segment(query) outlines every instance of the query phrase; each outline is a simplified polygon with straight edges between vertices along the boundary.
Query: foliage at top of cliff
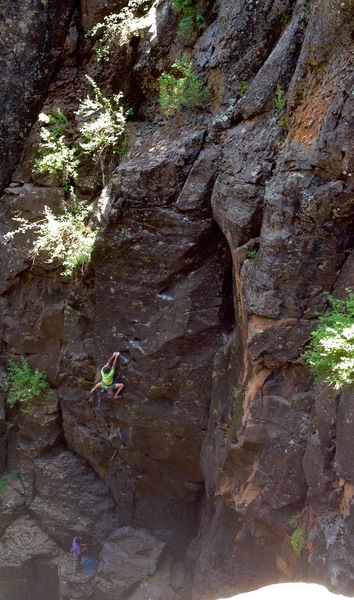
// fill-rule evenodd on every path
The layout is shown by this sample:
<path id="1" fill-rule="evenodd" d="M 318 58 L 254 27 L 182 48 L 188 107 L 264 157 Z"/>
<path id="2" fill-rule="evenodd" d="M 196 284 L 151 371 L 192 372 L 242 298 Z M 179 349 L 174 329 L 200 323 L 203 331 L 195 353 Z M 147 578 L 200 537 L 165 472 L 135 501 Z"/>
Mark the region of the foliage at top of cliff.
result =
<path id="1" fill-rule="evenodd" d="M 96 59 L 98 62 L 103 61 L 109 61 L 111 53 L 117 39 L 121 33 L 125 23 L 129 21 L 144 15 L 149 9 L 154 0 L 129 0 L 126 6 L 118 13 L 112 13 L 104 17 L 103 21 L 98 23 L 86 33 L 86 37 L 92 37 L 97 38 L 92 50 L 96 53 Z"/>
<path id="2" fill-rule="evenodd" d="M 307 364 L 315 374 L 318 381 L 323 381 L 330 384 L 339 389 L 354 382 L 354 294 L 351 290 L 347 290 L 348 297 L 343 300 L 334 298 L 327 293 L 329 308 L 328 313 L 318 314 L 318 327 L 311 335 L 311 340 L 303 355 Z"/>
<path id="3" fill-rule="evenodd" d="M 14 217 L 20 226 L 3 236 L 3 242 L 8 243 L 18 234 L 31 230 L 37 237 L 27 257 L 34 262 L 40 254 L 48 263 L 58 263 L 62 268 L 62 275 L 70 277 L 85 269 L 89 261 L 97 233 L 93 226 L 90 208 L 76 198 L 75 189 L 82 153 L 90 155 L 94 165 L 99 165 L 103 181 L 107 155 L 124 153 L 125 147 L 124 133 L 127 113 L 121 104 L 122 94 L 114 94 L 111 98 L 105 97 L 96 83 L 90 76 L 85 75 L 92 89 L 85 99 L 80 101 L 79 106 L 76 112 L 78 123 L 71 122 L 59 108 L 55 108 L 52 114 L 41 113 L 38 118 L 42 125 L 40 132 L 41 140 L 38 150 L 38 157 L 35 162 L 34 172 L 40 175 L 49 176 L 52 181 L 63 186 L 69 201 L 63 214 L 55 215 L 49 206 L 45 206 L 42 219 L 34 222 L 22 217 Z"/>

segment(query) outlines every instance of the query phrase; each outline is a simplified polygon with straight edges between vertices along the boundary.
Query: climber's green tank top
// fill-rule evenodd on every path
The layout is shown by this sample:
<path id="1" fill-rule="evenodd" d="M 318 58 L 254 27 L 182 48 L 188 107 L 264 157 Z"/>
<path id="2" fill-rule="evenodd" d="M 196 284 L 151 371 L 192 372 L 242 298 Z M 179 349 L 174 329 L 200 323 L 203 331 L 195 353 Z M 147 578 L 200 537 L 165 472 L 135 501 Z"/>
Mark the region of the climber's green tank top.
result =
<path id="1" fill-rule="evenodd" d="M 102 377 L 101 385 L 106 389 L 110 387 L 112 385 L 114 376 L 114 371 L 113 367 L 109 373 L 104 373 L 102 367 L 101 372 L 101 379 Z"/>

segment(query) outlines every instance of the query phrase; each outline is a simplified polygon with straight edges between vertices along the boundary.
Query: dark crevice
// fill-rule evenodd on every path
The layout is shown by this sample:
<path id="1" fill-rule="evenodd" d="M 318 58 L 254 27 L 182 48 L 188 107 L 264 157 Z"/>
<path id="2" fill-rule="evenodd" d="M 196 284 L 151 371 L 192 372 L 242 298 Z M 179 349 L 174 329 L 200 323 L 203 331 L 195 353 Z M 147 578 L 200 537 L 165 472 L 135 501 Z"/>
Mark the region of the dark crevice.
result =
<path id="1" fill-rule="evenodd" d="M 222 302 L 220 307 L 219 316 L 220 322 L 224 325 L 225 329 L 228 334 L 232 331 L 235 325 L 235 312 L 234 308 L 233 285 L 233 270 L 231 264 L 225 271 L 224 281 L 222 288 Z"/>

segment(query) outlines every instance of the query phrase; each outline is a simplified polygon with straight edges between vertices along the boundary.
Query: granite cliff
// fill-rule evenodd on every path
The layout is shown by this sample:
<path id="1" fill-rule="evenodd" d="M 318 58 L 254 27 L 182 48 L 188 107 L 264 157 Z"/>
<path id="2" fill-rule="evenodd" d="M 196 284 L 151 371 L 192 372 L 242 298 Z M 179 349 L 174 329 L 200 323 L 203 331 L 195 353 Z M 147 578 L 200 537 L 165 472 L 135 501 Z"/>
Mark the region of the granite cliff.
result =
<path id="1" fill-rule="evenodd" d="M 15 217 L 42 219 L 45 205 L 60 213 L 68 203 L 67 192 L 56 180 L 32 171 L 39 144 L 38 112 L 50 113 L 59 108 L 68 117 L 74 138 L 79 101 L 89 93 L 88 74 L 108 96 L 120 92 L 134 115 L 127 121 L 125 152 L 103 165 L 81 156 L 76 185 L 77 198 L 92 208 L 98 232 L 89 267 L 78 277 L 64 277 L 59 263 L 39 256 L 34 262 L 28 258 L 33 233 L 18 233 L 10 244 L 0 246 L 0 331 L 3 387 L 1 394 L 0 431 L 2 486 L 0 490 L 0 596 L 7 600 L 144 600 L 212 600 L 278 582 L 303 580 L 319 583 L 343 594 L 353 594 L 354 460 L 352 450 L 354 396 L 349 386 L 341 392 L 315 381 L 300 355 L 316 323 L 316 313 L 326 310 L 326 291 L 342 299 L 354 283 L 353 179 L 352 175 L 354 0 L 262 0 L 202 0 L 195 4 L 203 16 L 203 26 L 184 37 L 178 34 L 181 15 L 168 0 L 126 3 L 114 0 L 50 0 L 17 2 L 3 0 L 0 185 L 1 236 L 14 229 Z M 206 108 L 183 106 L 167 115 L 160 109 L 158 77 L 186 52 L 209 97 Z M 23 358 L 46 375 L 55 395 L 36 398 L 28 415 L 5 404 L 8 361 Z M 119 376 L 126 386 L 121 400 L 105 397 L 99 407 L 87 397 L 100 367 L 116 349 L 121 352 Z M 111 43 L 109 60 L 98 61 L 93 46 L 103 31 L 87 37 L 87 31 L 124 7 L 131 9 Z M 70 543 L 74 534 L 83 536 L 92 562 L 80 577 L 71 576 Z M 305 545 L 298 554 L 290 539 L 296 527 L 305 533 Z M 122 449 L 116 428 L 123 431 L 128 447 Z"/>

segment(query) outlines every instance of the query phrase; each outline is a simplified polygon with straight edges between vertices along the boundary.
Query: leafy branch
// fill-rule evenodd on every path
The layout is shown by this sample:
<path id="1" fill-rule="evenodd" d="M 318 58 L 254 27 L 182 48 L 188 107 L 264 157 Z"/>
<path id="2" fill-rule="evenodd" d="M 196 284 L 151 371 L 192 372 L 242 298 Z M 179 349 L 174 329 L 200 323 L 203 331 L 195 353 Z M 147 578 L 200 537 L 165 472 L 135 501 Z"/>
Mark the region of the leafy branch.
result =
<path id="1" fill-rule="evenodd" d="M 110 147 L 117 153 L 119 153 L 120 143 L 125 130 L 126 118 L 121 102 L 123 96 L 122 92 L 113 96 L 112 100 L 104 96 L 99 87 L 91 77 L 86 74 L 86 77 L 92 87 L 93 97 L 87 96 L 85 100 L 81 101 L 76 114 L 83 122 L 79 129 L 84 141 L 80 141 L 80 146 L 85 153 L 92 154 L 95 159 Z"/>
<path id="2" fill-rule="evenodd" d="M 44 218 L 35 222 L 31 222 L 26 219 L 15 217 L 15 221 L 19 222 L 19 227 L 4 236 L 4 243 L 10 242 L 16 235 L 30 230 L 34 232 L 37 237 L 29 254 L 28 258 L 34 262 L 39 255 L 47 255 L 50 263 L 58 260 L 63 268 L 63 276 L 72 277 L 79 267 L 83 270 L 88 264 L 97 234 L 97 230 L 93 229 L 91 224 L 87 222 L 90 208 L 78 203 L 73 212 L 66 209 L 62 215 L 55 215 L 48 206 L 44 206 Z"/>
<path id="3" fill-rule="evenodd" d="M 306 363 L 314 373 L 318 380 L 323 380 L 339 389 L 354 382 L 354 295 L 352 291 L 347 290 L 348 297 L 344 300 L 336 299 L 326 293 L 329 305 L 329 312 L 322 314 L 318 314 L 318 325 L 316 330 L 312 332 L 310 341 L 307 348 L 302 354 Z"/>

